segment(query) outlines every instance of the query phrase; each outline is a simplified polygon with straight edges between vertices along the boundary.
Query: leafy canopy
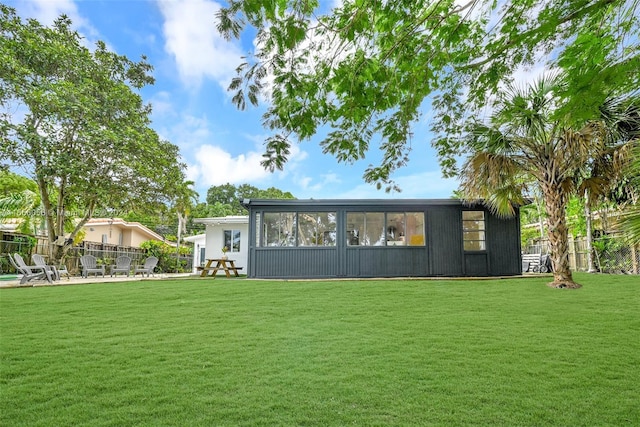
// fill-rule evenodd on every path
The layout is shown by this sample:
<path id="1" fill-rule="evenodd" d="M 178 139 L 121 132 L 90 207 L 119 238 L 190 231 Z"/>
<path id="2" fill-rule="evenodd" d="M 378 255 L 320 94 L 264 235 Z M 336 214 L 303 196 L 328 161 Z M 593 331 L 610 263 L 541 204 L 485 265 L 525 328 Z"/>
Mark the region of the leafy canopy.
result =
<path id="1" fill-rule="evenodd" d="M 263 122 L 274 133 L 266 142 L 263 165 L 271 170 L 284 168 L 292 144 L 328 130 L 320 142 L 324 152 L 334 155 L 339 161 L 350 162 L 363 158 L 376 142 L 382 155 L 380 163 L 365 169 L 364 180 L 394 189 L 391 174 L 408 161 L 411 150 L 412 127 L 421 117 L 427 102 L 434 108 L 432 127 L 438 136 L 434 142 L 445 176 L 458 174 L 456 159 L 467 150 L 458 137 L 467 119 L 475 116 L 516 72 L 541 63 L 551 67 L 562 66 L 573 79 L 563 96 L 571 101 L 563 104 L 577 122 L 591 117 L 607 96 L 640 87 L 638 0 L 510 0 L 499 2 L 484 0 L 461 2 L 450 0 L 399 0 L 395 1 L 345 0 L 329 11 L 316 0 L 232 0 L 217 14 L 217 28 L 228 38 L 238 38 L 251 27 L 257 29 L 256 48 L 237 69 L 238 75 L 230 85 L 237 106 L 244 109 L 248 103 L 258 104 L 261 96 L 267 96 L 269 103 Z"/>
<path id="2" fill-rule="evenodd" d="M 100 208 L 107 213 L 136 206 L 152 206 L 175 198 L 181 191 L 178 184 L 184 182 L 183 165 L 178 162 L 179 155 L 177 146 L 160 139 L 150 126 L 150 106 L 144 104 L 136 90 L 154 82 L 144 56 L 138 63 L 109 51 L 103 42 L 98 42 L 93 50 L 84 47 L 80 35 L 71 30 L 71 21 L 63 14 L 50 29 L 31 19 L 24 22 L 8 6 L 0 5 L 0 138 L 0 159 L 4 166 L 21 167 L 37 182 L 51 239 L 63 235 L 65 218 L 76 217 L 82 218 L 70 237 L 74 237 L 84 223 Z"/>
<path id="3" fill-rule="evenodd" d="M 243 199 L 294 199 L 295 197 L 289 192 L 285 192 L 274 187 L 270 187 L 265 190 L 247 184 L 243 184 L 236 186 L 228 183 L 223 185 L 210 187 L 207 193 L 207 208 L 201 207 L 198 215 L 201 217 L 213 217 L 233 215 L 247 215 L 247 210 L 242 205 Z"/>

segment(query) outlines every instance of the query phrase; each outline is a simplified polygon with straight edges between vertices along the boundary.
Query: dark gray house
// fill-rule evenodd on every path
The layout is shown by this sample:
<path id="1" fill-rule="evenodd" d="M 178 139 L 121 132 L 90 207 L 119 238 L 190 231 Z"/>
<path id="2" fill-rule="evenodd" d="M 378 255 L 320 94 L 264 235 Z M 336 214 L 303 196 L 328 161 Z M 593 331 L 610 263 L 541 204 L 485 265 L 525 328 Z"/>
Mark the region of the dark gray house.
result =
<path id="1" fill-rule="evenodd" d="M 456 276 L 504 276 L 521 274 L 520 224 L 518 216 L 508 219 L 498 218 L 481 205 L 469 205 L 454 199 L 431 200 L 425 199 L 385 200 L 284 200 L 246 199 L 243 204 L 249 209 L 249 246 L 247 275 L 252 278 L 340 278 Z"/>

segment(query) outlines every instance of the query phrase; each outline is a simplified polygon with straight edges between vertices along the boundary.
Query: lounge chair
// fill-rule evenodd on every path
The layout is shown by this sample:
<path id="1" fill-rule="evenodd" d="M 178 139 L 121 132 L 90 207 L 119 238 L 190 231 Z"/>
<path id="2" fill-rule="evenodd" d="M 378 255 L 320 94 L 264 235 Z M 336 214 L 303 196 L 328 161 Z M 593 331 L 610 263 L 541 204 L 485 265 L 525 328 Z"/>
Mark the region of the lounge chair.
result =
<path id="1" fill-rule="evenodd" d="M 88 277 L 88 275 L 94 273 L 96 277 L 100 273 L 104 278 L 105 274 L 105 265 L 98 266 L 96 257 L 89 255 L 84 255 L 80 257 L 80 261 L 82 266 L 82 277 Z"/>
<path id="2" fill-rule="evenodd" d="M 110 273 L 112 277 L 118 273 L 126 273 L 126 276 L 129 277 L 131 268 L 131 264 L 132 260 L 129 256 L 124 255 L 116 258 L 116 262 L 114 266 L 111 266 L 111 270 Z"/>
<path id="3" fill-rule="evenodd" d="M 47 276 L 52 278 L 54 280 L 60 280 L 60 275 L 57 268 L 55 266 L 47 264 L 43 256 L 39 254 L 32 254 L 32 260 L 36 266 L 41 267 L 47 272 Z"/>
<path id="4" fill-rule="evenodd" d="M 23 274 L 20 282 L 20 285 L 33 280 L 45 279 L 52 283 L 53 280 L 47 272 L 45 268 L 38 266 L 28 266 L 20 254 L 15 253 L 12 258 L 10 254 L 9 256 L 10 261 L 19 274 Z"/>
<path id="5" fill-rule="evenodd" d="M 137 266 L 134 270 L 134 277 L 137 273 L 141 273 L 143 277 L 144 277 L 145 272 L 149 278 L 150 274 L 153 274 L 154 269 L 159 261 L 157 257 L 153 257 L 146 258 L 144 265 L 142 266 Z"/>

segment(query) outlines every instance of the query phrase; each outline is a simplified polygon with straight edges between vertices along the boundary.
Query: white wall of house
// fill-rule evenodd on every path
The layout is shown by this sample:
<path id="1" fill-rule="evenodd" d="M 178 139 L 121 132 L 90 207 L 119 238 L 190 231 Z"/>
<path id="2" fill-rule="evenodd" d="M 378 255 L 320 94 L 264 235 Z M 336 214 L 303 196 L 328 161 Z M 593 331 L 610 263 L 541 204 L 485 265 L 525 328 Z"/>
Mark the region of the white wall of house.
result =
<path id="1" fill-rule="evenodd" d="M 225 230 L 232 234 L 240 232 L 240 244 L 239 248 L 231 248 L 226 254 L 230 260 L 234 260 L 236 267 L 243 267 L 243 273 L 246 273 L 248 262 L 248 216 L 230 216 L 226 217 L 205 218 L 194 220 L 196 222 L 202 223 L 206 225 L 205 254 L 206 259 L 217 259 L 223 256 L 222 248 L 225 246 Z M 224 271 L 219 271 L 218 274 L 224 274 Z"/>
<path id="2" fill-rule="evenodd" d="M 193 274 L 198 273 L 197 267 L 202 265 L 206 262 L 205 259 L 206 257 L 205 250 L 206 234 L 200 234 L 198 235 L 190 236 L 183 239 L 184 241 L 193 243 L 194 247 L 193 252 L 194 257 L 193 268 Z"/>

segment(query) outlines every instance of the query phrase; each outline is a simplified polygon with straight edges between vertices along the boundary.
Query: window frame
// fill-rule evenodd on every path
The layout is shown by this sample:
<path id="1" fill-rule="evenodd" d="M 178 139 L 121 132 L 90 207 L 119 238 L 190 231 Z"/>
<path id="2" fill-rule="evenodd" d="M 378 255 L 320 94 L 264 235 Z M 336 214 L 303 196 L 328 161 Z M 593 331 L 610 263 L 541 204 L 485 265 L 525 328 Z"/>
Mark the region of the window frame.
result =
<path id="1" fill-rule="evenodd" d="M 463 250 L 466 252 L 487 252 L 487 218 L 485 210 L 472 209 L 462 210 L 461 218 L 462 226 L 462 240 Z M 465 218 L 465 215 L 471 213 L 482 213 L 482 218 Z M 468 238 L 473 232 L 478 234 L 477 238 Z M 471 245 L 478 243 L 479 248 L 475 248 Z M 481 225 L 481 227 L 471 226 L 472 225 Z"/>
<path id="2" fill-rule="evenodd" d="M 227 247 L 229 253 L 241 253 L 241 238 L 242 232 L 238 229 L 223 229 L 222 236 L 223 243 L 223 247 Z M 235 238 L 237 232 L 237 248 L 234 246 Z M 230 245 L 227 244 L 227 233 L 230 233 L 229 239 Z"/>

